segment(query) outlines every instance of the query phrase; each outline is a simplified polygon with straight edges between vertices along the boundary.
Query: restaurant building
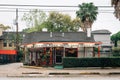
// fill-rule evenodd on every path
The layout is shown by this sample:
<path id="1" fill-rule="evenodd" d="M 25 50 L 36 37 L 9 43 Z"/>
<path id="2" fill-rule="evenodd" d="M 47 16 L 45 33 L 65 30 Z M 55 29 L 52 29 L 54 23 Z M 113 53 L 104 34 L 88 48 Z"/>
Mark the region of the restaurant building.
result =
<path id="1" fill-rule="evenodd" d="M 81 31 L 82 32 L 37 32 L 27 33 L 24 38 L 23 41 L 23 45 L 21 45 L 22 48 L 24 52 L 24 63 L 26 64 L 40 66 L 46 65 L 51 66 L 59 64 L 63 64 L 63 58 L 66 57 L 74 57 L 78 58 L 87 57 L 100 57 L 100 46 L 101 42 L 95 42 L 95 41 L 92 34 L 91 37 L 88 37 L 86 33 Z M 97 49 L 97 52 L 95 52 L 95 49 Z"/>

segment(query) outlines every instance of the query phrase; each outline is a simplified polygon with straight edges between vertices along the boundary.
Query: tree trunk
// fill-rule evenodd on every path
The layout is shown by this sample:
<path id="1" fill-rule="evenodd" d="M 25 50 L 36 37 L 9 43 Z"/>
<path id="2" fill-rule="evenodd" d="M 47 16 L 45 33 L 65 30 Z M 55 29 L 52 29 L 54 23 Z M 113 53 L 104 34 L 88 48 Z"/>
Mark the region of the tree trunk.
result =
<path id="1" fill-rule="evenodd" d="M 118 40 L 115 40 L 114 47 L 117 47 L 118 46 L 117 43 Z"/>

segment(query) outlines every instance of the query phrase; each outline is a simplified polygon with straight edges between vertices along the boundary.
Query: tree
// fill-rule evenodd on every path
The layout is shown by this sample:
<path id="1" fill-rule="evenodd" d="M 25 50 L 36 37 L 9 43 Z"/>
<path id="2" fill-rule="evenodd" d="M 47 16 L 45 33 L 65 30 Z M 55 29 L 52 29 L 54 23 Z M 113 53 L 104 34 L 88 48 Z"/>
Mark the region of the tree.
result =
<path id="1" fill-rule="evenodd" d="M 47 26 L 48 30 L 52 30 L 50 31 L 57 32 L 66 32 L 64 31 L 68 32 L 70 27 L 72 27 L 70 25 L 71 21 L 71 17 L 70 16 L 66 14 L 62 14 L 57 12 L 51 12 L 47 20 L 48 20 L 48 23 L 51 24 L 49 29 L 49 26 Z M 50 29 L 50 28 L 51 28 L 52 29 Z"/>
<path id="2" fill-rule="evenodd" d="M 80 26 L 81 21 L 79 21 L 81 20 L 77 18 L 73 20 L 72 20 L 70 16 L 66 14 L 62 14 L 57 12 L 52 12 L 48 15 L 50 16 L 48 17 L 47 21 L 45 21 L 42 25 L 42 26 L 47 28 L 49 30 L 47 31 L 54 32 L 69 32 L 72 31 L 70 32 L 77 31 L 78 31 Z"/>
<path id="3" fill-rule="evenodd" d="M 117 47 L 117 43 L 118 39 L 117 40 L 116 34 L 114 34 L 111 36 L 111 40 L 114 42 L 114 46 Z"/>
<path id="4" fill-rule="evenodd" d="M 43 12 L 37 9 L 32 9 L 34 10 L 30 10 L 28 13 L 24 13 L 23 18 L 22 16 L 22 21 L 25 21 L 26 23 L 26 27 L 27 25 L 28 29 L 23 30 L 29 32 L 39 31 L 37 30 L 41 31 L 43 29 L 39 27 L 42 27 L 40 26 L 46 19 L 46 14 Z"/>
<path id="5" fill-rule="evenodd" d="M 78 18 L 76 18 L 72 20 L 70 16 L 68 14 L 64 14 L 56 12 L 50 12 L 48 17 L 46 18 L 48 19 L 42 20 L 44 21 L 40 22 L 41 23 L 37 25 L 36 23 L 33 27 L 26 28 L 28 29 L 23 29 L 23 32 L 31 32 L 42 31 L 43 28 L 48 28 L 46 29 L 50 32 L 74 32 L 78 31 L 81 26 L 81 20 Z M 30 21 L 32 24 L 32 19 L 28 19 L 30 18 L 26 15 L 26 16 L 25 18 L 25 14 L 24 17 L 23 17 L 26 22 L 26 23 L 30 23 Z M 35 22 L 39 22 L 39 20 L 36 19 Z M 31 24 L 28 25 L 30 26 Z M 34 21 L 34 18 L 33 19 Z"/>
<path id="6" fill-rule="evenodd" d="M 111 0 L 111 4 L 114 6 L 115 12 L 114 12 L 116 19 L 117 17 L 120 21 L 120 0 Z"/>
<path id="7" fill-rule="evenodd" d="M 75 32 L 77 32 L 81 27 L 82 29 L 83 25 L 80 19 L 81 18 L 76 17 L 76 18 L 72 20 L 72 25 L 71 30 Z"/>
<path id="8" fill-rule="evenodd" d="M 117 47 L 117 43 L 119 39 L 120 41 L 120 31 L 118 32 L 117 33 L 112 35 L 111 38 L 111 39 L 114 43 L 114 46 Z"/>
<path id="9" fill-rule="evenodd" d="M 82 3 L 82 5 L 79 5 L 79 9 L 80 10 L 76 11 L 77 17 L 79 17 L 80 18 L 82 23 L 83 23 L 84 26 L 82 27 L 83 31 L 87 32 L 87 28 L 92 28 L 92 25 L 95 20 L 96 20 L 98 12 L 98 8 L 96 6 L 95 7 L 93 3 Z"/>
<path id="10" fill-rule="evenodd" d="M 10 26 L 6 26 L 2 24 L 0 24 L 0 28 L 2 28 L 4 30 L 10 29 Z"/>

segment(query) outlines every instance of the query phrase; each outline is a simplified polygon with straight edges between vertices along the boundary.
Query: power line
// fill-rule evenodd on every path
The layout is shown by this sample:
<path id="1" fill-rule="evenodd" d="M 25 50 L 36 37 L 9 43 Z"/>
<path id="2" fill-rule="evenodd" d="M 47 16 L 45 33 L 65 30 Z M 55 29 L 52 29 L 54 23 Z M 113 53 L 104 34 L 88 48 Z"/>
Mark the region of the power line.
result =
<path id="1" fill-rule="evenodd" d="M 29 5 L 23 4 L 25 5 L 15 4 L 0 4 L 0 6 L 7 6 L 16 7 L 14 6 L 19 7 L 77 7 L 79 6 L 75 6 L 71 5 L 73 6 L 69 5 L 37 5 L 31 4 L 33 5 Z M 97 6 L 95 7 L 108 8 L 112 8 L 112 6 Z"/>
<path id="2" fill-rule="evenodd" d="M 19 6 L 19 7 L 55 7 L 58 8 L 58 7 L 61 8 L 62 7 L 63 8 L 63 7 L 74 7 L 74 8 L 77 8 L 78 6 L 69 6 L 69 5 L 18 5 L 18 4 L 0 4 L 0 12 L 15 12 L 15 10 L 12 9 L 17 9 L 15 8 L 16 5 L 16 7 Z M 73 9 L 72 10 L 67 9 L 65 10 L 65 9 L 38 9 L 44 12 L 58 11 L 57 12 L 76 12 L 77 11 L 77 9 L 76 10 L 75 9 L 73 10 Z M 19 12 L 28 12 L 33 9 L 28 9 L 28 8 L 18 8 L 19 9 Z M 114 10 L 101 10 L 101 11 L 98 11 L 99 13 L 113 13 L 114 12 Z M 97 6 L 97 7 L 101 7 L 101 8 L 111 8 L 112 6 Z M 11 6 L 11 7 L 8 6 Z M 11 7 L 12 7 L 12 8 Z M 13 7 L 14 7 L 14 8 Z M 101 12 L 102 11 L 102 12 Z"/>
<path id="3" fill-rule="evenodd" d="M 44 9 L 40 9 L 41 11 L 46 12 L 56 11 L 59 12 L 76 12 L 78 10 L 54 10 Z M 98 11 L 100 13 L 113 13 L 115 11 L 110 10 L 106 11 L 104 10 Z M 15 10 L 0 10 L 0 12 L 15 12 Z M 17 12 L 29 12 L 29 10 L 20 10 Z M 30 11 L 33 12 L 35 11 Z"/>
<path id="4" fill-rule="evenodd" d="M 58 8 L 60 9 L 56 8 L 31 8 L 33 9 L 29 8 L 17 8 L 18 10 L 23 10 L 27 11 L 25 10 L 29 11 L 27 10 L 31 11 L 35 9 L 40 10 L 54 10 L 57 11 L 55 10 L 61 11 L 59 10 L 63 11 L 65 10 L 66 11 L 77 11 L 79 9 L 70 9 Z M 16 9 L 16 8 L 12 8 L 8 7 L 0 7 L 0 10 L 16 10 Z M 114 9 L 100 9 L 97 11 L 114 11 Z"/>
<path id="5" fill-rule="evenodd" d="M 55 11 L 58 12 L 76 12 L 78 10 L 71 10 L 65 9 L 67 10 L 63 9 L 39 9 L 40 11 L 47 12 Z M 0 12 L 17 12 L 15 11 L 16 7 L 15 9 L 0 9 Z M 102 13 L 114 13 L 114 10 L 100 10 L 97 12 Z M 22 9 L 24 10 L 20 9 L 19 10 L 18 12 L 30 12 L 30 11 L 31 10 L 32 13 L 33 12 L 35 11 L 32 11 L 31 9 L 24 9 L 26 10 Z"/>
<path id="6" fill-rule="evenodd" d="M 18 8 L 17 9 L 21 10 L 29 11 L 27 10 L 31 11 L 35 9 L 40 10 L 54 10 L 57 11 L 55 10 L 62 11 L 76 11 L 80 9 L 71 9 L 59 8 L 31 8 L 33 9 L 29 8 Z M 13 8 L 7 7 L 0 7 L 0 10 L 17 10 L 15 9 L 17 8 Z M 114 11 L 114 9 L 100 9 L 97 11 Z"/>

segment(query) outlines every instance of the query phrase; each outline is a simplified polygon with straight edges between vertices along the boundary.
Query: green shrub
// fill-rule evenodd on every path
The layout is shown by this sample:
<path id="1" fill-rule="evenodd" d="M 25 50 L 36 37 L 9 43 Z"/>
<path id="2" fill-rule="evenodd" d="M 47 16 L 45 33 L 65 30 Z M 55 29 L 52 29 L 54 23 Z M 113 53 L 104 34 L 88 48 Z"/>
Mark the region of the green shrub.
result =
<path id="1" fill-rule="evenodd" d="M 112 55 L 116 57 L 120 56 L 120 47 L 114 47 L 112 50 Z"/>
<path id="2" fill-rule="evenodd" d="M 112 51 L 116 52 L 120 52 L 120 47 L 116 47 L 112 48 Z"/>
<path id="3" fill-rule="evenodd" d="M 120 67 L 120 58 L 63 58 L 63 66 L 65 67 L 69 67 L 67 68 L 72 67 Z"/>
<path id="4" fill-rule="evenodd" d="M 116 57 L 120 56 L 120 52 L 113 52 L 112 55 Z"/>
<path id="5" fill-rule="evenodd" d="M 21 50 L 19 50 L 17 56 L 17 62 L 18 62 L 22 61 L 23 57 L 23 51 Z"/>

